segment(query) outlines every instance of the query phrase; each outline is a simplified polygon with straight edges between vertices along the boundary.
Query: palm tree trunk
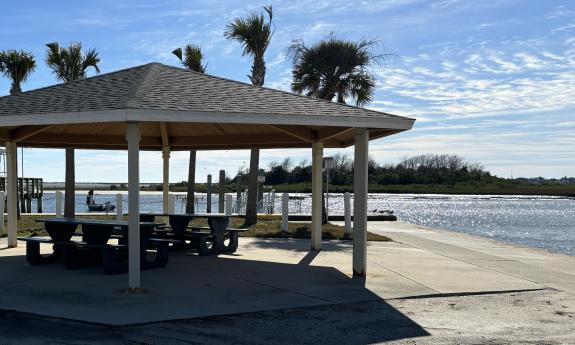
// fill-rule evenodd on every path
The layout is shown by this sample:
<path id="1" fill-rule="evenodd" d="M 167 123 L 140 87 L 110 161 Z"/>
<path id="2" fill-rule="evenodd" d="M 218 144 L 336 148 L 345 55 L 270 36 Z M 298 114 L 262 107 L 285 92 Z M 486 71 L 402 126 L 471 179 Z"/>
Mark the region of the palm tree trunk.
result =
<path id="1" fill-rule="evenodd" d="M 263 86 L 265 80 L 265 76 L 266 70 L 265 63 L 263 57 L 259 56 L 255 56 L 253 62 L 251 73 L 252 74 L 250 78 L 252 82 L 253 85 L 262 86 Z"/>
<path id="2" fill-rule="evenodd" d="M 196 159 L 196 150 L 191 150 L 190 152 L 188 177 L 187 192 L 186 213 L 190 214 L 194 214 L 195 202 L 195 181 Z"/>
<path id="3" fill-rule="evenodd" d="M 65 198 L 64 213 L 64 217 L 71 218 L 75 218 L 75 172 L 74 153 L 74 149 L 70 148 L 66 148 L 65 152 L 66 160 L 65 188 Z"/>
<path id="4" fill-rule="evenodd" d="M 258 185 L 259 165 L 259 149 L 252 149 L 250 159 L 250 166 L 248 186 L 248 195 L 246 209 L 245 222 L 244 226 L 250 226 L 257 223 L 257 189 Z"/>
<path id="5" fill-rule="evenodd" d="M 10 93 L 10 95 L 14 95 L 22 93 L 22 92 L 20 84 L 13 81 L 11 84 Z"/>

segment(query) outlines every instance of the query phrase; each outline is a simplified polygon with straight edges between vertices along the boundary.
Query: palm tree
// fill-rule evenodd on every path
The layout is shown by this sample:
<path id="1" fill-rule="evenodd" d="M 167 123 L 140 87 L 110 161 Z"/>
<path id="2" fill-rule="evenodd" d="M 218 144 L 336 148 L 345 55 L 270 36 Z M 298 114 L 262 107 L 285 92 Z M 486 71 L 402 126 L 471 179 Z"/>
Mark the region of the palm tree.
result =
<path id="1" fill-rule="evenodd" d="M 346 99 L 354 99 L 357 106 L 363 106 L 372 101 L 375 88 L 375 76 L 368 70 L 373 64 L 392 57 L 392 54 L 374 55 L 371 50 L 377 43 L 376 41 L 363 39 L 357 42 L 339 39 L 332 34 L 323 40 L 310 47 L 306 47 L 302 40 L 296 40 L 288 50 L 293 60 L 293 81 L 291 87 L 294 92 L 331 101 L 336 97 L 338 103 L 346 103 Z"/>
<path id="2" fill-rule="evenodd" d="M 58 79 L 66 83 L 69 82 L 86 78 L 88 69 L 91 67 L 98 73 L 100 72 L 99 65 L 100 59 L 95 49 L 91 49 L 83 53 L 81 43 L 77 42 L 73 42 L 69 43 L 68 47 L 60 47 L 56 41 L 47 45 L 46 63 Z M 66 148 L 65 199 L 64 216 L 72 218 L 75 217 L 75 179 L 74 148 Z"/>
<path id="3" fill-rule="evenodd" d="M 372 101 L 375 88 L 375 77 L 369 72 L 369 68 L 375 63 L 382 59 L 386 59 L 393 55 L 374 55 L 371 51 L 377 42 L 363 39 L 358 42 L 342 40 L 331 34 L 325 39 L 308 48 L 301 40 L 295 40 L 289 50 L 294 65 L 292 73 L 293 77 L 292 90 L 297 93 L 304 93 L 309 96 L 331 101 L 337 96 L 337 103 L 346 103 L 346 99 L 353 98 L 357 106 L 363 106 Z M 322 192 L 322 223 L 327 224 L 327 217 L 325 205 L 325 196 Z"/>
<path id="4" fill-rule="evenodd" d="M 184 67 L 192 71 L 201 73 L 205 73 L 207 67 L 202 63 L 203 55 L 200 47 L 192 44 L 185 45 L 184 54 L 181 48 L 175 49 L 172 53 L 178 57 Z M 194 213 L 195 189 L 196 152 L 196 150 L 190 150 L 187 192 L 186 213 L 190 214 Z"/>
<path id="5" fill-rule="evenodd" d="M 27 79 L 35 69 L 36 63 L 34 56 L 30 53 L 21 50 L 21 51 L 11 49 L 0 52 L 0 73 L 11 80 L 10 94 L 13 95 L 21 93 L 21 84 L 27 80 Z"/>
<path id="6" fill-rule="evenodd" d="M 203 64 L 203 54 L 200 47 L 196 45 L 192 44 L 185 45 L 184 52 L 180 47 L 171 52 L 178 57 L 184 67 L 192 71 L 202 73 L 206 73 L 206 65 Z"/>
<path id="7" fill-rule="evenodd" d="M 268 16 L 267 22 L 264 13 L 253 13 L 245 18 L 236 18 L 227 25 L 224 35 L 227 39 L 235 40 L 241 43 L 243 50 L 242 56 L 251 56 L 253 61 L 249 77 L 253 85 L 261 86 L 264 84 L 266 68 L 264 58 L 265 53 L 271 41 L 274 31 L 272 22 L 273 14 L 271 5 L 262 7 Z M 259 169 L 259 149 L 252 149 L 250 157 L 250 172 L 248 186 L 248 198 L 246 207 L 245 224 L 247 226 L 257 223 L 257 189 Z"/>

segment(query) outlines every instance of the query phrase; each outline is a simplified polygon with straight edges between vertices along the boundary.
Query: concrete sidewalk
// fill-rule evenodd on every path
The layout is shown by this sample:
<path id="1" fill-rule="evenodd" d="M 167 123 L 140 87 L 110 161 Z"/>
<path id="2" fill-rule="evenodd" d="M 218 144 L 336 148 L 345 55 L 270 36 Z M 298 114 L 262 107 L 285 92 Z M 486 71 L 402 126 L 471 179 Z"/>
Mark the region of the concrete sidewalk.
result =
<path id="1" fill-rule="evenodd" d="M 553 253 L 538 249 L 491 240 L 487 238 L 443 230 L 438 230 L 401 222 L 368 222 L 369 231 L 387 236 L 406 247 L 431 253 L 452 261 L 459 262 L 464 264 L 532 282 L 539 285 L 568 292 L 575 293 L 575 257 L 558 253 Z M 391 262 L 387 262 L 388 268 L 392 269 L 396 266 Z"/>

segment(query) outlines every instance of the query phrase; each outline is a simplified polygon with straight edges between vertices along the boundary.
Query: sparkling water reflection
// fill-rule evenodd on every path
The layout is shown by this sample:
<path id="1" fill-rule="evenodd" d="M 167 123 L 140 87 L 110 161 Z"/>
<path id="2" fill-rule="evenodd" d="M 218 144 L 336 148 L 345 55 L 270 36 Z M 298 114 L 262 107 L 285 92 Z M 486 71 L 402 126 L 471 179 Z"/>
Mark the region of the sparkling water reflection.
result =
<path id="1" fill-rule="evenodd" d="M 575 199 L 567 198 L 519 196 L 482 196 L 476 195 L 462 196 L 395 194 L 370 194 L 368 204 L 369 211 L 392 209 L 401 221 L 430 227 L 455 231 L 492 238 L 498 240 L 575 255 Z M 161 193 L 141 193 L 141 211 L 146 212 L 160 212 L 162 208 Z M 309 194 L 299 194 L 304 200 L 290 200 L 290 212 L 310 213 L 311 201 Z M 330 194 L 329 207 L 331 214 L 343 214 L 343 194 Z M 55 212 L 54 193 L 45 193 L 44 212 Z M 108 201 L 114 204 L 116 199 L 114 193 L 96 192 L 96 202 L 101 203 Z M 86 212 L 85 193 L 77 193 L 76 198 L 77 212 Z M 197 212 L 205 212 L 205 194 L 196 194 L 199 199 Z M 175 206 L 177 212 L 184 212 L 183 194 L 179 194 Z M 281 212 L 281 198 L 278 193 L 275 202 L 275 213 Z M 213 195 L 212 209 L 216 211 L 218 203 L 217 195 Z M 127 195 L 124 195 L 124 210 L 127 210 Z"/>

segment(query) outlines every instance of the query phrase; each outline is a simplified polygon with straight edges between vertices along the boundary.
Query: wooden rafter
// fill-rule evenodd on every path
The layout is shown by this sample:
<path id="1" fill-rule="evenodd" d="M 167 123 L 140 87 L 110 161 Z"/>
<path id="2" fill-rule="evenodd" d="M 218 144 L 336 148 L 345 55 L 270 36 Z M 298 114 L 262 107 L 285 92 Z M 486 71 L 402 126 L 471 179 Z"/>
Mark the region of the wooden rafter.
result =
<path id="1" fill-rule="evenodd" d="M 326 141 L 342 134 L 352 131 L 355 128 L 349 128 L 335 127 L 331 128 L 327 127 L 322 129 L 318 132 L 318 141 Z"/>
<path id="2" fill-rule="evenodd" d="M 308 143 L 312 143 L 317 140 L 317 132 L 310 129 L 299 127 L 290 126 L 276 125 L 268 125 L 268 127 L 272 128 L 281 132 L 289 135 L 293 137 L 304 141 Z"/>
<path id="3" fill-rule="evenodd" d="M 43 126 L 45 125 L 32 125 L 30 126 L 22 126 L 10 131 L 11 140 L 15 142 L 23 141 L 36 135 L 52 127 L 51 125 Z"/>

